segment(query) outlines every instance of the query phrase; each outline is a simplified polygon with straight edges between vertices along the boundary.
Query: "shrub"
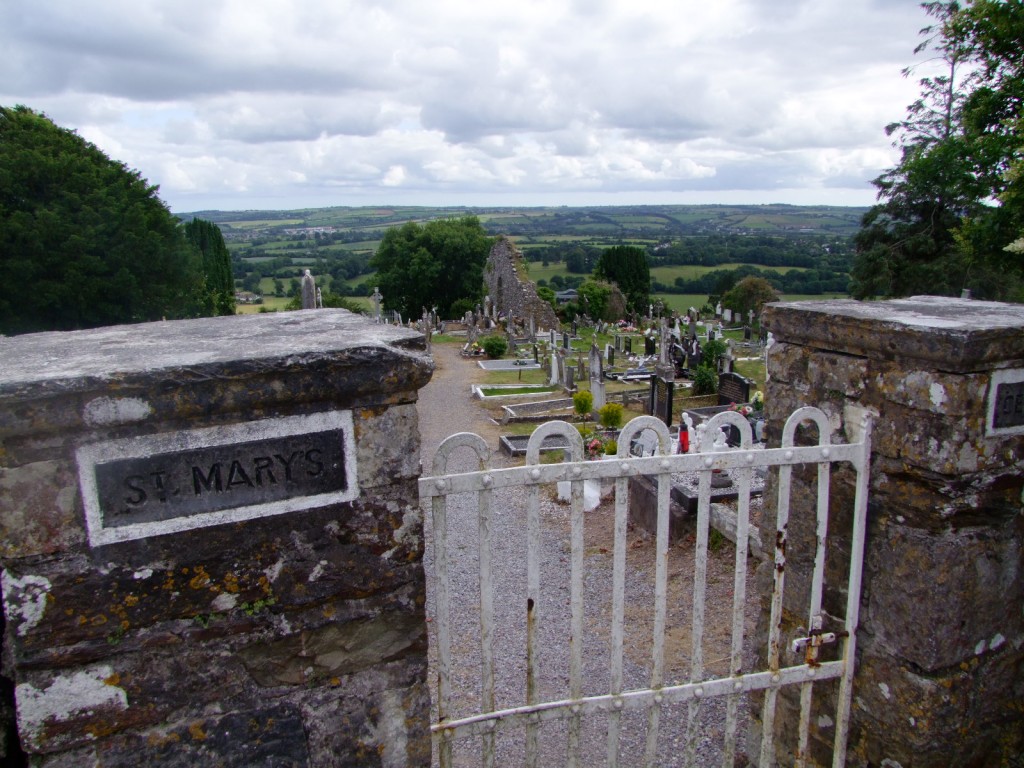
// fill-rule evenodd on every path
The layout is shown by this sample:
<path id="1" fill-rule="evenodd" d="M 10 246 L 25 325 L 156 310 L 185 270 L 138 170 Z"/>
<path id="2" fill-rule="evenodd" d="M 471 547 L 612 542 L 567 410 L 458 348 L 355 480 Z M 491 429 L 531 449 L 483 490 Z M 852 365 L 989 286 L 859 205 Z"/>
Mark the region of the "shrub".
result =
<path id="1" fill-rule="evenodd" d="M 726 343 L 720 339 L 715 339 L 706 343 L 703 348 L 703 364 L 709 366 L 713 369 L 717 370 L 719 360 L 726 352 L 728 348 Z"/>
<path id="2" fill-rule="evenodd" d="M 622 404 L 618 403 L 608 403 L 599 409 L 598 413 L 600 424 L 607 429 L 616 429 L 622 426 L 624 409 Z"/>
<path id="3" fill-rule="evenodd" d="M 496 335 L 493 335 L 482 338 L 480 344 L 489 358 L 496 359 L 501 358 L 507 350 L 508 346 L 506 339 L 504 337 Z"/>
<path id="4" fill-rule="evenodd" d="M 693 385 L 692 392 L 695 396 L 714 394 L 717 390 L 717 376 L 714 370 L 708 366 L 702 365 L 696 369 L 693 375 Z"/>
<path id="5" fill-rule="evenodd" d="M 573 393 L 573 400 L 575 412 L 585 419 L 591 411 L 593 404 L 593 396 L 591 392 L 584 390 Z"/>
<path id="6" fill-rule="evenodd" d="M 616 455 L 618 448 L 617 441 L 609 439 L 604 444 L 604 453 L 607 455 Z"/>

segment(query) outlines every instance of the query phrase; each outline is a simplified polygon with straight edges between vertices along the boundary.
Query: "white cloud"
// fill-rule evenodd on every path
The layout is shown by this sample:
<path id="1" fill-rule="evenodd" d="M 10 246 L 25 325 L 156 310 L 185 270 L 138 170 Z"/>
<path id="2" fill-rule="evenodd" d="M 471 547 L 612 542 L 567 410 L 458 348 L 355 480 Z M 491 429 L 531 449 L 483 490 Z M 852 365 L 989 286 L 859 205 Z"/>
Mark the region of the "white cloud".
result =
<path id="1" fill-rule="evenodd" d="M 914 82 L 900 78 L 926 19 L 915 0 L 725 0 L 713 3 L 694 0 L 535 0 L 498 4 L 467 0 L 410 3 L 393 0 L 270 0 L 256 4 L 233 0 L 95 0 L 86 13 L 76 0 L 9 0 L 0 7 L 0 43 L 5 52 L 0 102 L 38 108 L 146 176 L 175 209 L 378 203 L 403 194 L 408 202 L 471 204 L 530 199 L 540 202 L 620 202 L 625 194 L 656 202 L 691 194 L 713 203 L 741 193 L 753 201 L 871 202 L 874 192 L 868 181 L 897 159 L 883 131 L 915 96 Z"/>

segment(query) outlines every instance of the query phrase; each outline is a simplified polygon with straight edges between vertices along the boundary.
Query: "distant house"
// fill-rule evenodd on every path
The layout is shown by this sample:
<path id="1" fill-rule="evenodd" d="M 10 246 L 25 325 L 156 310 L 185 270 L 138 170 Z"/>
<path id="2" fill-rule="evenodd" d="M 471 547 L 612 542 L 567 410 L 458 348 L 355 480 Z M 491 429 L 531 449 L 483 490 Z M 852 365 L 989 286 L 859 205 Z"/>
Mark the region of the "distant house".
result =
<path id="1" fill-rule="evenodd" d="M 559 304 L 564 304 L 570 302 L 576 302 L 579 297 L 578 290 L 570 288 L 565 290 L 556 292 L 555 295 L 556 302 Z"/>
<path id="2" fill-rule="evenodd" d="M 247 291 L 236 291 L 235 295 L 236 303 L 239 304 L 263 304 L 263 296 Z"/>

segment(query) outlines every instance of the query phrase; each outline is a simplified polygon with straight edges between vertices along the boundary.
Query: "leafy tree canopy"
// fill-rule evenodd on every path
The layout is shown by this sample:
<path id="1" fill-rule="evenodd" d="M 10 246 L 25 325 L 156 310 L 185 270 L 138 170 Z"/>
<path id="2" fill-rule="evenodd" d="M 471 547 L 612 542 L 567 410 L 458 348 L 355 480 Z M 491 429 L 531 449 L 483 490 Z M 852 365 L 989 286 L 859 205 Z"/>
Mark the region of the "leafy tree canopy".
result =
<path id="1" fill-rule="evenodd" d="M 410 222 L 386 232 L 370 265 L 377 269 L 377 280 L 387 308 L 396 310 L 408 317 L 418 317 L 424 308 L 436 307 L 442 316 L 449 317 L 454 303 L 460 299 L 480 300 L 483 279 L 483 267 L 493 243 L 475 216 L 456 219 L 433 220 L 423 225 Z"/>
<path id="2" fill-rule="evenodd" d="M 646 252 L 637 246 L 615 246 L 605 250 L 598 260 L 594 273 L 596 277 L 617 284 L 626 299 L 628 309 L 640 313 L 646 313 L 649 304 L 650 282 L 650 271 Z"/>
<path id="3" fill-rule="evenodd" d="M 856 239 L 857 253 L 851 273 L 851 292 L 858 298 L 925 293 L 955 295 L 967 287 L 975 297 L 1024 301 L 1024 262 L 1011 246 L 1024 232 L 1024 196 L 1020 163 L 1021 140 L 1019 132 L 1024 116 L 1024 0 L 974 0 L 963 3 L 947 0 L 922 4 L 935 23 L 921 31 L 925 39 L 914 52 L 926 52 L 943 66 L 939 73 L 920 79 L 921 97 L 908 107 L 906 118 L 885 128 L 902 152 L 900 163 L 874 181 L 881 202 L 866 214 Z"/>
<path id="4" fill-rule="evenodd" d="M 71 131 L 57 126 L 44 115 L 23 106 L 0 107 L 0 333 L 13 334 L 46 330 L 64 330 L 202 314 L 205 290 L 201 258 L 185 239 L 182 227 L 156 195 L 158 188 Z"/>
<path id="5" fill-rule="evenodd" d="M 745 277 L 740 281 L 722 297 L 722 305 L 738 313 L 746 320 L 749 311 L 753 310 L 758 315 L 765 304 L 779 300 L 779 294 L 773 286 L 764 278 L 756 277 Z"/>

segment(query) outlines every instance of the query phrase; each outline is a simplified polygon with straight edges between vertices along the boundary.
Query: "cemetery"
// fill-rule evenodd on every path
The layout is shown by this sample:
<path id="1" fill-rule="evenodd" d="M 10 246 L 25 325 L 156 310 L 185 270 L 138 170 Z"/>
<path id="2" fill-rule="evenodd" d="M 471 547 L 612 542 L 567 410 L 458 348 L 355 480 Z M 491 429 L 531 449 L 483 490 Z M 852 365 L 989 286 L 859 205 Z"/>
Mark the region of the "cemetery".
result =
<path id="1" fill-rule="evenodd" d="M 191 760 L 286 758 L 302 765 L 358 763 L 368 750 L 388 756 L 387 765 L 426 765 L 452 747 L 443 723 L 431 742 L 427 614 L 461 612 L 424 575 L 464 566 L 437 564 L 445 515 L 424 522 L 417 498 L 444 498 L 456 477 L 464 491 L 523 471 L 553 481 L 543 497 L 500 481 L 510 501 L 540 504 L 544 531 L 588 520 L 591 560 L 626 544 L 641 554 L 659 540 L 677 559 L 695 540 L 716 574 L 736 556 L 741 581 L 784 561 L 788 574 L 787 611 L 761 597 L 733 608 L 752 634 L 778 632 L 795 647 L 807 640 L 799 605 L 814 579 L 814 498 L 849 504 L 868 493 L 860 472 L 836 467 L 831 487 L 807 472 L 791 473 L 779 441 L 806 453 L 834 422 L 851 449 L 873 449 L 871 498 L 893 510 L 869 521 L 876 546 L 864 558 L 871 599 L 858 665 L 861 710 L 843 715 L 858 749 L 870 755 L 932 754 L 922 765 L 939 766 L 950 750 L 947 731 L 917 714 L 919 729 L 904 741 L 871 737 L 910 710 L 956 720 L 941 698 L 922 693 L 937 678 L 979 730 L 957 738 L 957 756 L 985 754 L 988 733 L 1005 731 L 1005 719 L 989 701 L 1006 701 L 1013 684 L 989 684 L 983 697 L 957 668 L 982 665 L 998 676 L 1019 660 L 1017 618 L 1008 618 L 1000 595 L 1020 594 L 1019 576 L 1004 567 L 1021 544 L 1013 526 L 1020 497 L 1020 315 L 1005 305 L 921 298 L 872 306 L 843 301 L 769 305 L 765 314 L 779 340 L 705 318 L 688 318 L 706 337 L 673 335 L 679 318 L 644 318 L 629 330 L 581 319 L 566 330 L 534 326 L 481 315 L 435 335 L 433 317 L 406 324 L 382 312 L 369 319 L 320 307 L 309 289 L 310 308 L 300 313 L 160 323 L 4 340 L 11 365 L 0 382 L 4 471 L 0 478 L 7 636 L 4 665 L 17 680 L 17 726 L 23 748 L 50 764 L 101 754 L 109 766 L 162 757 L 189 732 L 210 735 L 174 748 Z M 417 399 L 435 371 L 430 352 L 444 352 L 450 402 L 475 403 L 491 416 L 493 443 L 465 433 L 451 438 L 479 454 L 480 473 L 446 475 L 447 447 L 422 467 Z M 773 734 L 737 748 L 830 751 L 836 719 L 821 715 L 794 746 L 795 696 L 780 688 Z M 484 366 L 460 353 L 485 326 L 510 341 L 499 360 L 528 365 Z M 837 638 L 847 592 L 829 580 L 817 629 Z M 935 570 L 956 575 L 964 596 L 930 600 Z M 1001 565 L 970 575 L 955 564 L 965 551 Z M 832 648 L 799 670 L 846 671 Z M 904 619 L 950 627 L 940 638 L 906 629 Z M 776 522 L 779 487 L 800 489 L 788 496 L 789 523 Z M 818 432 L 796 431 L 787 414 L 804 408 Z M 701 369 L 713 376 L 712 392 L 690 395 Z M 832 556 L 845 557 L 858 546 L 838 533 Z M 652 373 L 639 385 L 611 374 L 643 368 Z M 835 688 L 826 688 L 816 707 L 844 706 Z M 714 369 L 694 363 L 705 349 L 717 352 Z M 843 443 L 826 443 L 821 455 L 845 455 Z M 500 525 L 534 525 L 510 511 Z M 226 342 L 241 333 L 253 343 L 248 350 Z M 958 532 L 943 529 L 942 518 L 963 520 Z M 573 564 L 585 541 L 572 533 Z M 779 665 L 761 649 L 756 664 Z M 673 644 L 675 664 L 687 653 Z M 353 727 L 330 728 L 341 717 Z"/>

